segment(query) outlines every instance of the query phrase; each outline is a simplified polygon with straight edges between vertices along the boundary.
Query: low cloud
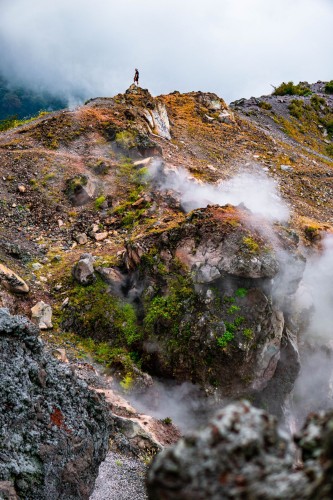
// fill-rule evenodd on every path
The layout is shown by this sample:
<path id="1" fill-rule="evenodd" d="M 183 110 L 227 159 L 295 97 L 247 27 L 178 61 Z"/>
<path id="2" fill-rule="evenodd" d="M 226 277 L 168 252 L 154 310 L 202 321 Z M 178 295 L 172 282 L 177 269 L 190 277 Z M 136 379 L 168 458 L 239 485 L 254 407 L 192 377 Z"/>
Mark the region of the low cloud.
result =
<path id="1" fill-rule="evenodd" d="M 264 0 L 184 0 L 180 2 L 173 0 L 143 0 L 139 2 L 106 0 L 60 0 L 49 2 L 42 0 L 2 0 L 0 8 L 0 36 L 1 52 L 0 69 L 11 81 L 23 83 L 29 87 L 46 90 L 72 101 L 100 95 L 109 96 L 124 90 L 132 83 L 134 68 L 139 67 L 141 74 L 140 84 L 150 89 L 154 94 L 167 93 L 176 89 L 182 91 L 200 90 L 216 92 L 228 101 L 245 96 L 268 94 L 272 89 L 270 84 L 277 85 L 283 80 L 306 80 L 331 79 L 333 71 L 333 39 L 330 32 L 333 22 L 333 3 L 329 0 L 303 0 L 272 2 Z"/>

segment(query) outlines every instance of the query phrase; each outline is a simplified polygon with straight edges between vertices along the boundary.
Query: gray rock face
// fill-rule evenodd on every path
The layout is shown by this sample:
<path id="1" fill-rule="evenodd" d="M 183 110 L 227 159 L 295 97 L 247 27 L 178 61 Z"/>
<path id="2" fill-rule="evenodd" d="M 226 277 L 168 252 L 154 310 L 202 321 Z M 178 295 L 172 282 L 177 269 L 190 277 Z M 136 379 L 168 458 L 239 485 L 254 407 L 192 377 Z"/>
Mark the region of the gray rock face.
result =
<path id="1" fill-rule="evenodd" d="M 230 405 L 223 410 L 201 431 L 189 435 L 180 440 L 175 446 L 162 452 L 154 461 L 148 473 L 148 493 L 151 500 L 163 499 L 168 500 L 219 500 L 223 498 L 242 499 L 297 499 L 304 498 L 304 492 L 308 486 L 308 480 L 304 472 L 292 472 L 292 455 L 291 440 L 278 429 L 277 420 L 265 412 L 254 408 L 246 401 Z"/>
<path id="2" fill-rule="evenodd" d="M 94 260 L 92 254 L 82 254 L 79 261 L 75 264 L 72 270 L 72 274 L 76 281 L 83 285 L 88 285 L 94 282 L 96 278 L 95 276 L 93 264 Z"/>
<path id="3" fill-rule="evenodd" d="M 75 378 L 69 366 L 63 365 L 43 351 L 42 345 L 38 338 L 38 328 L 23 317 L 11 316 L 5 308 L 0 310 L 0 484 L 5 485 L 11 482 L 18 496 L 27 500 L 72 499 L 88 499 L 94 484 L 100 462 L 104 459 L 108 448 L 108 440 L 111 422 L 105 403 L 99 396 L 88 389 L 86 383 Z"/>

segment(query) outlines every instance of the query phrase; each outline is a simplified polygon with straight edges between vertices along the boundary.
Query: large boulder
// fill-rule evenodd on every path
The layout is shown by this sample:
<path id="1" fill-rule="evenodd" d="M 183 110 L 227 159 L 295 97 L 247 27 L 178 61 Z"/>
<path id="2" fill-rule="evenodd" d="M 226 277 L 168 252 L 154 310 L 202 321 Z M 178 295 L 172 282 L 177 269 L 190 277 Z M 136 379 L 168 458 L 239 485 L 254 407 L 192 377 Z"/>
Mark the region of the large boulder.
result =
<path id="1" fill-rule="evenodd" d="M 150 500 L 218 500 L 222 498 L 239 499 L 246 498 L 250 499 L 327 500 L 333 498 L 333 411 L 310 414 L 303 428 L 294 439 L 282 430 L 277 420 L 265 411 L 254 408 L 250 403 L 244 401 L 228 406 L 222 410 L 201 430 L 187 435 L 172 447 L 161 452 L 154 460 L 148 473 L 148 496 Z M 303 461 L 300 469 L 299 458 Z"/>
<path id="2" fill-rule="evenodd" d="M 163 232 L 150 235 L 128 243 L 124 259 L 124 263 L 130 275 L 128 297 L 132 291 L 137 291 L 136 299 L 143 312 L 144 344 L 144 366 L 158 375 L 175 378 L 179 381 L 189 380 L 222 397 L 254 396 L 263 390 L 274 376 L 280 357 L 283 338 L 287 336 L 283 309 L 276 304 L 273 295 L 273 284 L 279 272 L 279 261 L 277 248 L 273 245 L 272 231 L 265 228 L 263 222 L 244 208 L 212 206 L 191 212 L 184 221 Z M 290 380 L 296 376 L 293 370 Z"/>
<path id="3" fill-rule="evenodd" d="M 279 429 L 276 419 L 265 412 L 255 408 L 245 401 L 228 406 L 217 414 L 203 430 L 187 435 L 171 448 L 165 450 L 156 457 L 148 473 L 148 491 L 150 500 L 219 500 L 223 498 L 242 499 L 297 499 L 304 498 L 304 492 L 308 485 L 308 480 L 304 472 L 296 472 L 292 470 L 293 460 L 291 439 Z"/>
<path id="4" fill-rule="evenodd" d="M 7 488 L 12 499 L 15 491 L 19 498 L 30 500 L 37 499 L 45 500 L 52 499 L 88 499 L 93 488 L 99 465 L 106 455 L 111 421 L 105 402 L 95 393 L 89 390 L 86 383 L 75 378 L 69 366 L 61 363 L 46 353 L 38 336 L 38 328 L 22 316 L 11 316 L 6 308 L 0 310 L 0 485 Z"/>

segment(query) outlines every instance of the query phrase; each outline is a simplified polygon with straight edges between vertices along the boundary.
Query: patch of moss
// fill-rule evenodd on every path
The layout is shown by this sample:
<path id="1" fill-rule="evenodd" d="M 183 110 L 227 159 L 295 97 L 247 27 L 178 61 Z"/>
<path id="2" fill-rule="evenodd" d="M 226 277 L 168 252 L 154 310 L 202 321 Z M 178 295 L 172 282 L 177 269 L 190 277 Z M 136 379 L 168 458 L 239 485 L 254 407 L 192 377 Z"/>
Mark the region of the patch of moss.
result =
<path id="1" fill-rule="evenodd" d="M 88 181 L 88 178 L 84 175 L 78 175 L 74 177 L 68 180 L 67 179 L 65 193 L 69 195 L 75 193 L 83 187 L 87 185 Z"/>
<path id="2" fill-rule="evenodd" d="M 123 303 L 109 293 L 107 285 L 103 282 L 101 278 L 97 277 L 96 281 L 92 284 L 85 287 L 75 284 L 69 292 L 69 307 L 64 311 L 61 323 L 63 329 L 76 332 L 85 337 L 92 337 L 98 340 L 107 340 L 111 342 L 113 347 L 123 347 L 128 348 L 142 337 L 137 327 L 135 310 L 131 304 Z"/>
<path id="3" fill-rule="evenodd" d="M 181 319 L 193 306 L 195 302 L 195 293 L 192 281 L 189 277 L 185 277 L 178 275 L 169 281 L 168 286 L 168 293 L 165 295 L 157 295 L 151 300 L 146 300 L 145 307 L 144 329 L 146 333 L 159 333 L 161 329 L 166 328 L 173 334 L 178 334 Z M 185 324 L 185 329 L 189 333 Z"/>
<path id="4" fill-rule="evenodd" d="M 244 244 L 248 249 L 251 253 L 258 253 L 259 249 L 259 244 L 250 236 L 246 236 L 248 237 L 243 237 L 243 242 Z"/>
<path id="5" fill-rule="evenodd" d="M 104 201 L 105 203 L 106 197 L 103 195 L 100 196 L 95 200 L 94 205 L 96 210 L 100 210 L 102 205 L 103 205 Z"/>

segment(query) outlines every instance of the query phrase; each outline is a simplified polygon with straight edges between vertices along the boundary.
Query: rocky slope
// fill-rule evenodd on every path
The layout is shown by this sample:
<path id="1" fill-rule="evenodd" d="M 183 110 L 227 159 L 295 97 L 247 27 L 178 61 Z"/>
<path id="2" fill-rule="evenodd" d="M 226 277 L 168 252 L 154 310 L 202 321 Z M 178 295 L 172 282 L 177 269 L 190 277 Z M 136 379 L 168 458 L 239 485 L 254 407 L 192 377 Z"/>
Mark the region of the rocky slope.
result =
<path id="1" fill-rule="evenodd" d="M 280 417 L 297 378 L 301 363 L 302 331 L 309 320 L 311 306 L 303 311 L 294 302 L 308 257 L 322 249 L 322 238 L 332 232 L 331 95 L 324 92 L 323 84 L 315 84 L 301 96 L 276 96 L 238 101 L 229 108 L 216 94 L 198 92 L 152 97 L 148 91 L 133 86 L 113 98 L 95 98 L 73 111 L 49 113 L 0 135 L 0 189 L 2 210 L 0 216 L 1 304 L 13 314 L 25 314 L 38 324 L 48 349 L 64 349 L 73 369 L 80 373 L 80 358 L 104 364 L 126 395 L 135 393 L 153 407 L 158 405 L 159 393 L 151 376 L 198 384 L 216 405 L 245 396 Z M 172 433 L 171 442 L 179 436 L 155 421 L 145 433 L 148 420 L 114 404 L 108 383 L 93 383 L 88 372 L 87 384 L 106 394 L 113 417 L 116 449 L 132 453 L 152 454 L 168 441 L 164 434 Z"/>

